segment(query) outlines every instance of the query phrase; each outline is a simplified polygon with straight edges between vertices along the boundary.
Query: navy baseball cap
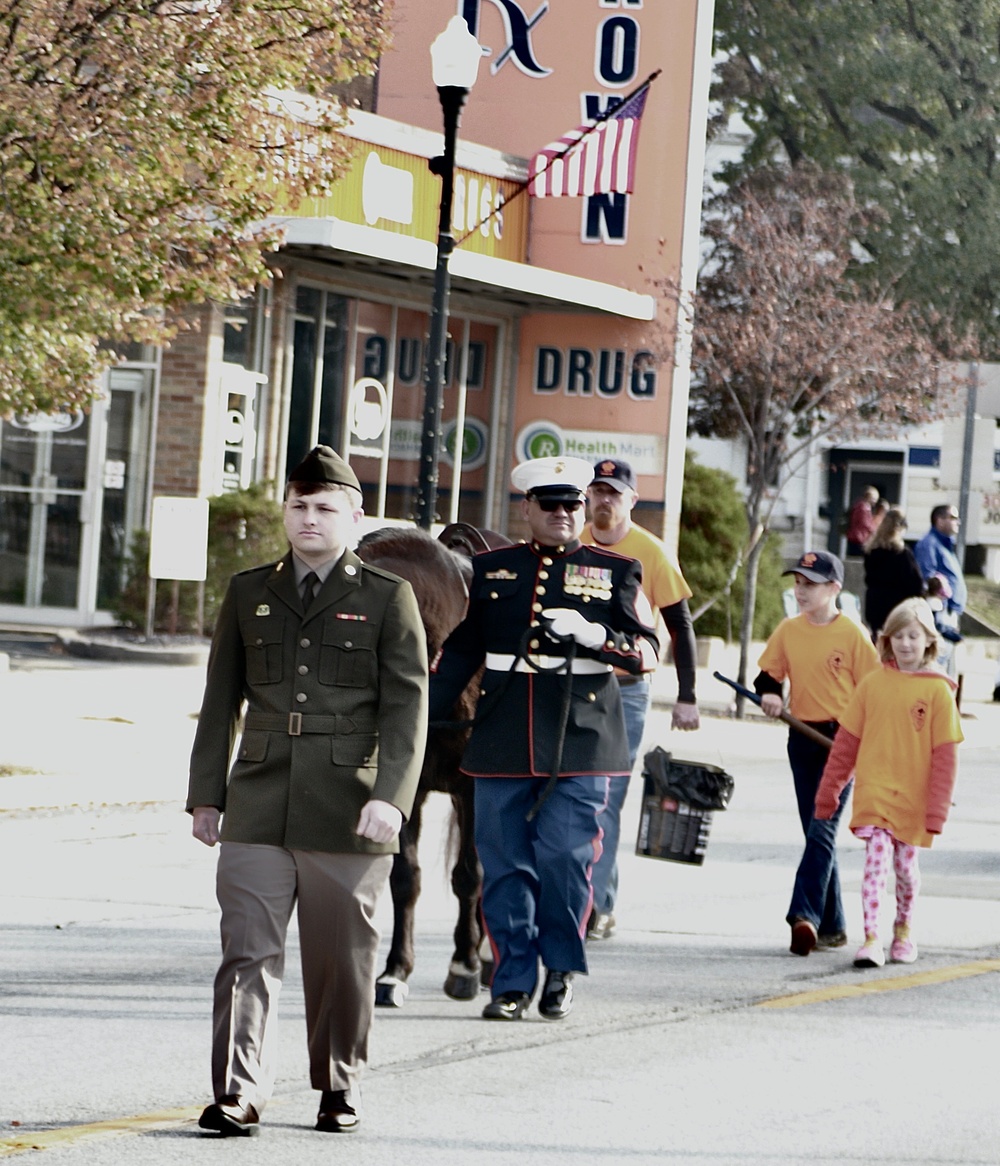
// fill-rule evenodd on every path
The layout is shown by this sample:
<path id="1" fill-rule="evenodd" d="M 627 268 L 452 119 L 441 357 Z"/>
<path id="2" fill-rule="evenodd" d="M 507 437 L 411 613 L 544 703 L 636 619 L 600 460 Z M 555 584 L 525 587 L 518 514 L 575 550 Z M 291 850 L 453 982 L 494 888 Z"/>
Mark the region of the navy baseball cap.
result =
<path id="1" fill-rule="evenodd" d="M 594 467 L 594 478 L 591 484 L 602 483 L 610 485 L 621 494 L 628 488 L 638 492 L 636 476 L 630 464 L 624 460 L 608 458 L 597 462 Z"/>
<path id="2" fill-rule="evenodd" d="M 808 551 L 803 553 L 796 565 L 782 572 L 783 575 L 794 574 L 801 574 L 807 579 L 815 583 L 824 583 L 835 582 L 843 584 L 844 578 L 844 569 L 842 561 L 834 554 L 824 551 Z"/>

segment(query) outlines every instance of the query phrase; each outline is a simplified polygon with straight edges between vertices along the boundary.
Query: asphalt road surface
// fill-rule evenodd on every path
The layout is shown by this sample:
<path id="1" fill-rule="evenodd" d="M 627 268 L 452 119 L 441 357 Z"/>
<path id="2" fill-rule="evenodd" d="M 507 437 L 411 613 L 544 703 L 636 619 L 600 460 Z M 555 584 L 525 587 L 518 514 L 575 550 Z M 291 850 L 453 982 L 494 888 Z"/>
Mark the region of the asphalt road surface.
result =
<path id="1" fill-rule="evenodd" d="M 317 1096 L 308 1084 L 300 976 L 293 941 L 282 1002 L 279 1079 L 259 1139 L 219 1140 L 199 1134 L 195 1119 L 209 1097 L 210 996 L 218 949 L 213 853 L 191 839 L 183 802 L 186 762 L 203 675 L 200 668 L 42 663 L 0 676 L 0 1053 L 0 1155 L 81 1164 L 203 1162 L 380 1164 L 573 1164 L 1000 1163 L 1000 706 L 969 700 L 955 808 L 943 837 L 921 860 L 924 879 L 914 930 L 921 954 L 917 964 L 858 972 L 851 959 L 861 940 L 861 845 L 842 830 L 841 863 L 852 946 L 802 959 L 789 954 L 784 914 L 801 845 L 780 725 L 707 718 L 699 734 L 671 734 L 666 712 L 653 713 L 647 737 L 684 757 L 723 765 L 737 779 L 733 803 L 715 817 L 703 867 L 634 856 L 640 785 L 634 781 L 626 804 L 617 931 L 612 939 L 590 945 L 591 975 L 578 980 L 577 1004 L 566 1022 L 547 1024 L 533 1011 L 517 1025 L 489 1024 L 478 1017 L 484 1000 L 456 1003 L 441 993 L 454 921 L 444 857 L 447 800 L 430 799 L 422 848 L 426 887 L 418 908 L 417 965 L 405 1007 L 377 1012 L 361 1129 L 348 1136 L 313 1131 Z M 379 908 L 384 929 L 391 922 L 387 895 Z"/>

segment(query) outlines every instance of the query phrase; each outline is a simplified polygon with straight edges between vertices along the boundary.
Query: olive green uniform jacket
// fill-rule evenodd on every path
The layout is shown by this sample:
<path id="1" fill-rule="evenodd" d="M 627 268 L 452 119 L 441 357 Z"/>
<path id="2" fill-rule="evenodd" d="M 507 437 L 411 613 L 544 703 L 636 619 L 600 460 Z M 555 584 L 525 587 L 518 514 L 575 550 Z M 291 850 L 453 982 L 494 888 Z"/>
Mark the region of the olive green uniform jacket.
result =
<path id="1" fill-rule="evenodd" d="M 234 575 L 221 608 L 209 658 L 206 688 L 192 753 L 187 808 L 212 805 L 223 811 L 222 840 L 337 853 L 395 853 L 398 843 L 380 844 L 357 836 L 355 830 L 363 805 L 372 798 L 392 803 L 406 816 L 410 815 L 424 752 L 427 717 L 427 659 L 425 635 L 411 585 L 388 572 L 363 563 L 352 551 L 345 551 L 304 615 L 290 553 L 279 562 Z M 229 767 L 245 701 L 246 720 L 234 762 Z"/>

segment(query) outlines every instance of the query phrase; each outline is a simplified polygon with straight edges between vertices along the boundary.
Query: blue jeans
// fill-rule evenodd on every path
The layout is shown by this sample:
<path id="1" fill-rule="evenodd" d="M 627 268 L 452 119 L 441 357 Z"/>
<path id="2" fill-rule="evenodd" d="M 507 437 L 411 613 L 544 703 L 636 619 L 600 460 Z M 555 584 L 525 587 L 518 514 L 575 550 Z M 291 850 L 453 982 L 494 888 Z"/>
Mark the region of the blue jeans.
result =
<path id="1" fill-rule="evenodd" d="M 593 868 L 591 878 L 594 894 L 594 910 L 599 914 L 612 913 L 617 898 L 618 882 L 617 856 L 621 827 L 621 814 L 627 795 L 629 776 L 610 778 L 608 802 L 599 819 L 603 834 L 603 854 Z M 637 683 L 622 685 L 620 689 L 630 756 L 630 769 L 634 767 L 643 736 L 645 723 L 651 700 L 651 685 L 648 677 L 644 676 Z"/>
<path id="2" fill-rule="evenodd" d="M 798 867 L 787 922 L 802 918 L 811 921 L 821 936 L 834 935 L 846 931 L 846 920 L 842 904 L 836 853 L 836 836 L 839 822 L 853 783 L 848 783 L 841 795 L 839 808 L 831 820 L 818 820 L 813 817 L 816 793 L 829 752 L 827 748 L 792 730 L 788 737 L 787 751 L 793 777 L 800 820 L 805 838 L 805 848 Z M 820 730 L 832 734 L 832 726 Z"/>

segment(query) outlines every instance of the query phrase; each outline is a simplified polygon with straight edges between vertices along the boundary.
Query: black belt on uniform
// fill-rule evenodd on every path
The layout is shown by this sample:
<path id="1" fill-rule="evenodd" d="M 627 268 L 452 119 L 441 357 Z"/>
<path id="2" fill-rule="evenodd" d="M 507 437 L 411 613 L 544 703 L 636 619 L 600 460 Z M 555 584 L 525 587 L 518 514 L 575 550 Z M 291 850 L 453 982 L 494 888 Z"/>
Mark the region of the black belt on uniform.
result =
<path id="1" fill-rule="evenodd" d="M 632 674 L 628 675 L 621 675 L 616 677 L 619 686 L 628 686 L 637 684 L 648 680 L 647 674 Z"/>
<path id="2" fill-rule="evenodd" d="M 250 711 L 246 714 L 245 728 L 251 730 L 282 732 L 292 736 L 299 736 L 305 733 L 312 734 L 341 735 L 363 732 L 375 733 L 375 728 L 359 725 L 355 719 L 345 715 L 316 715 L 293 712 L 285 714 L 272 714 Z"/>

